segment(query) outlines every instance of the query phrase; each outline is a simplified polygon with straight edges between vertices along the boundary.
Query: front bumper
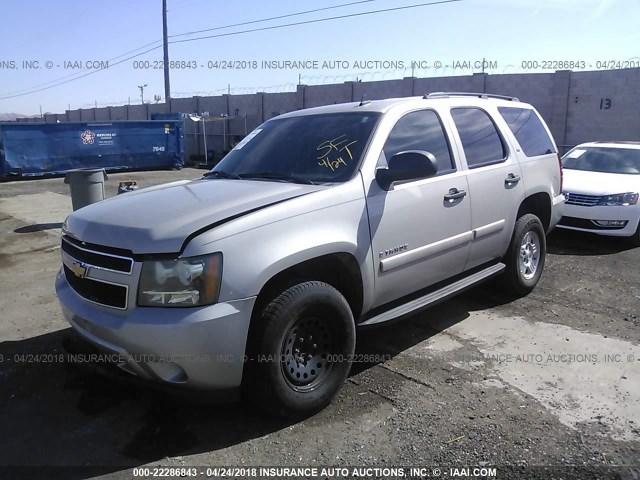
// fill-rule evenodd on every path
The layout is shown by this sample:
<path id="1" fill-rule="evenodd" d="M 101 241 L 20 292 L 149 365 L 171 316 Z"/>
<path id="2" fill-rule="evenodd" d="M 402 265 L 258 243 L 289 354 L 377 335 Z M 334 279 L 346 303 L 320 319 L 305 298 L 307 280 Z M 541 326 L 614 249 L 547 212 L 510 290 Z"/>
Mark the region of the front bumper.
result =
<path id="1" fill-rule="evenodd" d="M 79 334 L 106 353 L 104 358 L 126 371 L 144 379 L 205 389 L 230 390 L 238 388 L 241 384 L 247 335 L 255 297 L 196 308 L 168 308 L 136 307 L 126 312 L 90 303 L 72 289 L 61 270 L 57 275 L 55 286 L 64 316 Z"/>
<path id="2" fill-rule="evenodd" d="M 594 233 L 599 235 L 628 237 L 635 234 L 640 218 L 640 208 L 636 206 L 585 206 L 565 204 L 563 208 L 563 215 L 556 228 L 566 229 Z M 627 225 L 621 226 L 601 226 L 592 222 L 592 220 L 605 221 L 625 221 Z"/>

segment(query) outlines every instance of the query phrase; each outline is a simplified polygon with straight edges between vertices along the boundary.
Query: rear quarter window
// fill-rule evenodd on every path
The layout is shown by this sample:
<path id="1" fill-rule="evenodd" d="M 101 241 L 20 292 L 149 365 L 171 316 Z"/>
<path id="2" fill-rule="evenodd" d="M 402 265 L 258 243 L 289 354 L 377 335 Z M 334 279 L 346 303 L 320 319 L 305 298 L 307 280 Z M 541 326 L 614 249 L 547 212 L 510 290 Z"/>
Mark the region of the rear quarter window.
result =
<path id="1" fill-rule="evenodd" d="M 551 139 L 538 116 L 533 110 L 513 107 L 498 107 L 499 112 L 510 128 L 525 155 L 529 157 L 555 153 L 557 152 Z"/>

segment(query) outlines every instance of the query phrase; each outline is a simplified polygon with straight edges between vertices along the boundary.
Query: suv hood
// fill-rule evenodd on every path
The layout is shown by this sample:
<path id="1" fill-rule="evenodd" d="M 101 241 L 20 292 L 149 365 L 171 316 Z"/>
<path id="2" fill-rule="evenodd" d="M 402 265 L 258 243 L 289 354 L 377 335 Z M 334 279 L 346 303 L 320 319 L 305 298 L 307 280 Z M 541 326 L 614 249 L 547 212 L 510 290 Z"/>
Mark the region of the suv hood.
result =
<path id="1" fill-rule="evenodd" d="M 320 185 L 304 185 L 280 182 L 247 180 L 205 179 L 192 181 L 180 181 L 127 193 L 81 208 L 68 217 L 63 226 L 64 233 L 84 242 L 129 250 L 135 254 L 168 253 L 180 252 L 187 237 L 196 232 L 258 209 L 328 187 Z"/>
<path id="2" fill-rule="evenodd" d="M 600 196 L 630 192 L 639 192 L 640 186 L 640 175 L 628 174 L 607 173 L 569 169 L 563 169 L 563 190 L 567 192 L 580 194 Z"/>

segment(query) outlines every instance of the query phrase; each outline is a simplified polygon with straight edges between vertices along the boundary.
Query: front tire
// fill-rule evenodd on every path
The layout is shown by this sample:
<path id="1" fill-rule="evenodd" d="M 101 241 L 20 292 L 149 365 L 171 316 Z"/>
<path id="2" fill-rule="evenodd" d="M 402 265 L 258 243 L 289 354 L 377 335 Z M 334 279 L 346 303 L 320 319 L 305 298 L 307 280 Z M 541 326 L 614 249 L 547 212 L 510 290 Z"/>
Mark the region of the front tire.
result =
<path id="1" fill-rule="evenodd" d="M 506 269 L 503 275 L 503 285 L 512 293 L 518 296 L 524 296 L 531 292 L 537 284 L 542 274 L 546 255 L 546 240 L 544 228 L 538 217 L 532 214 L 525 214 L 516 221 L 511 242 L 504 258 Z"/>
<path id="2" fill-rule="evenodd" d="M 346 379 L 350 369 L 355 345 L 355 324 L 349 304 L 339 291 L 324 282 L 310 281 L 291 286 L 267 304 L 257 322 L 246 372 L 245 391 L 255 404 L 279 416 L 290 417 L 299 417 L 313 414 L 329 404 Z"/>

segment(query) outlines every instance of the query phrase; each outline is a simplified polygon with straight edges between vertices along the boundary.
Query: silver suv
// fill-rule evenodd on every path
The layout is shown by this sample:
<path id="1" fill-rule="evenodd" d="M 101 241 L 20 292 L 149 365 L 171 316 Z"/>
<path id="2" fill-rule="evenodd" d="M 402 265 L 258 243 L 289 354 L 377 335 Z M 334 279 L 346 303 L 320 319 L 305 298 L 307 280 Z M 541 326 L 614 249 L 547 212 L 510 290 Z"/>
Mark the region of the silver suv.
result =
<path id="1" fill-rule="evenodd" d="M 540 278 L 545 260 L 545 235 L 560 219 L 562 176 L 557 149 L 547 127 L 533 107 L 514 98 L 483 94 L 441 93 L 418 97 L 334 105 L 293 112 L 267 121 L 242 140 L 215 168 L 196 181 L 179 181 L 126 194 L 85 207 L 71 214 L 63 224 L 62 265 L 55 284 L 65 317 L 82 336 L 106 352 L 122 368 L 142 378 L 199 388 L 241 392 L 276 414 L 295 416 L 315 412 L 328 404 L 345 381 L 353 360 L 356 328 L 391 321 L 431 305 L 491 277 L 501 275 L 506 289 L 520 296 L 532 290 Z"/>

